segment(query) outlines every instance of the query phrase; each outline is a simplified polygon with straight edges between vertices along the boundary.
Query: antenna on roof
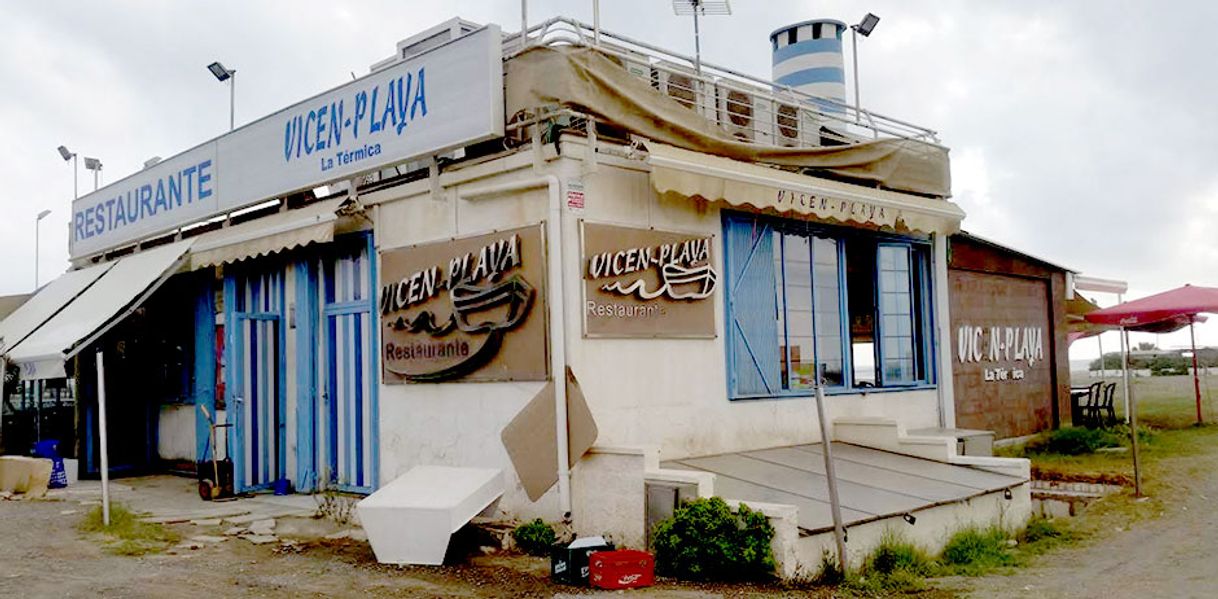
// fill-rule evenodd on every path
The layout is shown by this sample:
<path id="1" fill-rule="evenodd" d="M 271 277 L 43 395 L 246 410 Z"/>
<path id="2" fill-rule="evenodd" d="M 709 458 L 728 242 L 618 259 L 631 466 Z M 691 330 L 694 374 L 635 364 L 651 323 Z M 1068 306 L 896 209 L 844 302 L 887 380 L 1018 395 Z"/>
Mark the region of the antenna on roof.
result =
<path id="1" fill-rule="evenodd" d="M 699 16 L 731 15 L 729 0 L 673 0 L 673 9 L 675 14 L 680 16 L 693 15 L 695 39 L 695 70 L 697 74 L 701 74 Z"/>

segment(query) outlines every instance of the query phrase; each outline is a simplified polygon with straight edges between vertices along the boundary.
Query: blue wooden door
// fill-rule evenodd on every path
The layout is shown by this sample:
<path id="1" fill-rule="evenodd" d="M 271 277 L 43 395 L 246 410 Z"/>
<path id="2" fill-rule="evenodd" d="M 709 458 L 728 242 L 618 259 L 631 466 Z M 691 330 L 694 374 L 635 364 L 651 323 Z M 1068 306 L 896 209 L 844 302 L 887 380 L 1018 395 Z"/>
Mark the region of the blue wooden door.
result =
<path id="1" fill-rule="evenodd" d="M 342 490 L 365 493 L 375 490 L 378 416 L 376 401 L 377 372 L 375 364 L 376 346 L 374 338 L 376 331 L 372 278 L 373 270 L 367 245 L 360 245 L 323 257 L 319 262 L 318 303 L 321 308 L 318 363 L 320 399 L 317 416 L 319 438 L 317 445 L 320 474 Z"/>
<path id="2" fill-rule="evenodd" d="M 230 279 L 226 287 L 229 315 L 227 336 L 232 348 L 227 412 L 234 425 L 231 435 L 234 461 L 234 479 L 239 490 L 266 489 L 275 481 L 286 476 L 286 425 L 284 383 L 285 365 L 283 353 L 284 276 L 281 268 L 269 271 Z"/>

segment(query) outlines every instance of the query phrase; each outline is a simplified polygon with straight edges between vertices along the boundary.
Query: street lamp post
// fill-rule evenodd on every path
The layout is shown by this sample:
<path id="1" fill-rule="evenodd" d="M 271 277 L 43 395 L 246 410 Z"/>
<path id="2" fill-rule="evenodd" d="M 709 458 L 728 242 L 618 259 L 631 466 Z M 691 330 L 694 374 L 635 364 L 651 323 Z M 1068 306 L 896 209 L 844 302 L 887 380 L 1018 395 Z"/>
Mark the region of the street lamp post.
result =
<path id="1" fill-rule="evenodd" d="M 234 129 L 235 125 L 235 76 L 238 71 L 227 69 L 218 61 L 212 63 L 207 67 L 216 79 L 221 82 L 228 81 L 230 89 L 230 131 Z"/>
<path id="2" fill-rule="evenodd" d="M 40 221 L 50 214 L 51 210 L 43 210 L 36 216 L 35 263 L 35 271 L 34 275 L 35 279 L 35 283 L 34 290 L 37 291 L 39 286 L 39 275 L 40 233 Z"/>
<path id="3" fill-rule="evenodd" d="M 856 111 L 856 122 L 859 122 L 861 118 L 861 104 L 859 90 L 859 86 L 857 38 L 859 34 L 868 38 L 881 18 L 871 13 L 867 13 L 859 23 L 851 26 L 852 34 L 852 51 L 855 105 Z"/>
<path id="4" fill-rule="evenodd" d="M 99 176 L 103 166 L 100 160 L 96 158 L 84 157 L 85 169 L 93 171 L 94 179 L 94 191 L 97 191 L 99 184 Z"/>
<path id="5" fill-rule="evenodd" d="M 64 146 L 62 145 L 58 147 L 58 152 L 65 161 L 71 160 L 73 163 L 74 198 L 75 199 L 79 198 L 78 185 L 78 170 L 77 157 L 76 153 L 70 151 Z"/>

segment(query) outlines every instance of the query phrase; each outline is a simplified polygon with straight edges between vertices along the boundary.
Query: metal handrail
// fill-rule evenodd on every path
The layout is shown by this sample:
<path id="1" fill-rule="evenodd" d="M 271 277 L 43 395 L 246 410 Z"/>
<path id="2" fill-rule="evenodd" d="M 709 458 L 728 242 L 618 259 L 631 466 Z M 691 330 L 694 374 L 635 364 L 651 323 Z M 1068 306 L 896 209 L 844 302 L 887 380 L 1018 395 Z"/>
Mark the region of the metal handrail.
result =
<path id="1" fill-rule="evenodd" d="M 555 17 L 529 27 L 523 43 L 519 32 L 504 37 L 505 60 L 537 45 L 554 46 L 575 45 L 597 47 L 599 51 L 626 61 L 646 63 L 654 87 L 662 81 L 671 96 L 675 90 L 686 105 L 719 124 L 738 131 L 737 136 L 746 142 L 813 147 L 823 145 L 822 136 L 847 144 L 885 137 L 918 140 L 933 144 L 940 143 L 934 130 L 827 98 L 819 97 L 751 75 L 702 61 L 700 71 L 695 70 L 693 58 L 626 36 L 603 30 L 599 31 L 599 44 L 591 26 L 569 17 Z M 781 143 L 775 142 L 779 130 L 798 129 L 798 135 L 780 138 Z M 808 131 L 805 122 L 813 123 L 812 131 Z M 865 135 L 855 134 L 854 129 L 865 131 Z M 732 108 L 748 111 L 733 113 Z M 737 124 L 743 121 L 749 123 L 743 127 Z"/>

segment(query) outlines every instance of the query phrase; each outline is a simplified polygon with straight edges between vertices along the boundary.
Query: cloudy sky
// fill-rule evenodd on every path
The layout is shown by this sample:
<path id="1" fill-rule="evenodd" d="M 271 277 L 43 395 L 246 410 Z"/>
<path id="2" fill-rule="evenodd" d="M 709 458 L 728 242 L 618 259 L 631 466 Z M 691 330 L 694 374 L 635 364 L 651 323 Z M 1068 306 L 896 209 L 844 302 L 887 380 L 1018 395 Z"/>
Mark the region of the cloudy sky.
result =
<path id="1" fill-rule="evenodd" d="M 1212 60 L 1218 53 L 1218 2 L 1159 3 L 1098 0 L 1072 2 L 929 0 L 816 1 L 734 0 L 732 17 L 708 17 L 703 24 L 703 60 L 758 75 L 769 75 L 768 32 L 789 22 L 824 16 L 854 22 L 870 10 L 883 19 L 860 49 L 862 98 L 869 109 L 937 129 L 951 150 L 955 199 L 968 213 L 965 229 L 1087 274 L 1128 280 L 1132 298 L 1187 283 L 1218 286 L 1218 142 L 1218 82 Z M 67 225 L 73 193 L 72 167 L 56 154 L 58 144 L 103 162 L 104 181 L 131 174 L 150 156 L 168 157 L 226 131 L 229 91 L 204 69 L 214 59 L 238 70 L 237 123 L 247 122 L 366 73 L 368 65 L 392 53 L 395 42 L 452 16 L 500 24 L 508 31 L 519 28 L 519 3 L 511 0 L 255 1 L 207 2 L 4 2 L 0 8 L 6 34 L 0 37 L 0 177 L 0 294 L 28 292 L 34 284 L 34 218 L 44 208 L 53 212 L 42 224 L 41 281 L 48 281 L 67 267 Z M 688 18 L 673 16 L 669 0 L 602 0 L 602 27 L 679 51 L 693 53 L 692 27 Z M 591 0 L 533 0 L 528 4 L 531 22 L 562 14 L 591 21 Z M 1199 341 L 1218 345 L 1218 321 L 1198 328 Z M 1078 359 L 1096 354 L 1095 342 L 1083 341 L 1071 353 Z M 1187 344 L 1187 332 L 1157 339 L 1165 347 Z M 92 191 L 92 174 L 80 165 L 80 190 Z M 1102 306 L 1116 302 L 1113 296 L 1098 296 Z"/>

